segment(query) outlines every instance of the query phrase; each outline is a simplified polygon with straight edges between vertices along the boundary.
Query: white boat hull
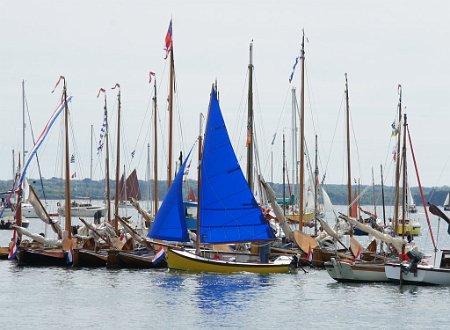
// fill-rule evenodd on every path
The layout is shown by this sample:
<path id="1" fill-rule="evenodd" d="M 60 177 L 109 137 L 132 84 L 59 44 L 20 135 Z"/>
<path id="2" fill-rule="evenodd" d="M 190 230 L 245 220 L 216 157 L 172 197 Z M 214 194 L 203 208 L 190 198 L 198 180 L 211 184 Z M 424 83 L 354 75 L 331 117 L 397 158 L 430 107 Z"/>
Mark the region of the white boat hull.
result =
<path id="1" fill-rule="evenodd" d="M 71 210 L 71 216 L 74 217 L 94 217 L 94 216 L 99 210 L 101 213 L 102 218 L 105 215 L 106 207 L 102 206 L 92 206 L 88 207 L 72 207 Z M 66 215 L 65 214 L 65 209 L 63 208 L 58 208 L 58 213 L 62 216 Z"/>
<path id="2" fill-rule="evenodd" d="M 421 265 L 417 265 L 417 272 L 402 273 L 402 280 L 406 283 L 428 285 L 450 285 L 450 269 L 446 268 L 434 268 L 433 266 Z M 386 276 L 391 280 L 399 282 L 400 280 L 401 264 L 397 263 L 387 263 L 385 266 Z M 406 267 L 410 264 L 402 264 Z"/>
<path id="3" fill-rule="evenodd" d="M 380 263 L 358 262 L 353 262 L 339 261 L 333 258 L 329 262 L 325 262 L 324 266 L 328 273 L 334 280 L 342 282 L 387 282 L 388 280 L 385 273 L 384 264 Z"/>

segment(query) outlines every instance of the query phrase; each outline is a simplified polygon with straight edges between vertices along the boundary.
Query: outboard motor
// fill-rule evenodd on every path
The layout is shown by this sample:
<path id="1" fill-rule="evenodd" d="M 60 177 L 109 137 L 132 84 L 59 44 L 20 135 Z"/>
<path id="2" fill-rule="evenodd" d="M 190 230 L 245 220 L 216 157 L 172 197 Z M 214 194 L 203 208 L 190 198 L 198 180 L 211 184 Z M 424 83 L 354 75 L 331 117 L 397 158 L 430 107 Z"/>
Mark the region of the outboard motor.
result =
<path id="1" fill-rule="evenodd" d="M 424 254 L 417 250 L 414 249 L 408 252 L 407 251 L 407 255 L 410 260 L 410 262 L 409 266 L 402 267 L 402 271 L 406 274 L 408 274 L 410 272 L 416 273 L 417 271 L 417 266 L 419 262 L 423 259 L 424 255 Z"/>

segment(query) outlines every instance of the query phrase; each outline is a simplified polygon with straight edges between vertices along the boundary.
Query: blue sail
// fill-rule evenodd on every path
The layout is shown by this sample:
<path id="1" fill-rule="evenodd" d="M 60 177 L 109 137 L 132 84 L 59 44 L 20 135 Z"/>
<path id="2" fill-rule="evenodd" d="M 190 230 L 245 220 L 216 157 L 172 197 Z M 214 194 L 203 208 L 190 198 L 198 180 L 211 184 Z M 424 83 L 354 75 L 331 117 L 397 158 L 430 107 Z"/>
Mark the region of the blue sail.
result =
<path id="1" fill-rule="evenodd" d="M 274 234 L 262 213 L 249 187 L 238 162 L 230 141 L 217 98 L 217 92 L 212 88 L 208 118 L 206 128 L 201 170 L 200 207 L 200 242 L 205 243 L 228 243 L 266 240 L 275 239 Z"/>
<path id="2" fill-rule="evenodd" d="M 147 237 L 157 239 L 169 241 L 186 242 L 190 242 L 185 219 L 185 212 L 183 204 L 182 183 L 186 164 L 189 158 L 190 153 L 189 153 L 179 170 L 174 180 L 167 193 L 152 225 Z"/>

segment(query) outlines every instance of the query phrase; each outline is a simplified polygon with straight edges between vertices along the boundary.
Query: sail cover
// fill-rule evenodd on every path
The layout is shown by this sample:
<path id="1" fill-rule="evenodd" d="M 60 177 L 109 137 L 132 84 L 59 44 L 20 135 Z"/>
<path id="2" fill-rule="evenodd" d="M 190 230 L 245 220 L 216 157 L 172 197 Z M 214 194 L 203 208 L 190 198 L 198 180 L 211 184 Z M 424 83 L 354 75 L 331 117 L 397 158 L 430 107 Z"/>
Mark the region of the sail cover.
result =
<path id="1" fill-rule="evenodd" d="M 275 239 L 274 234 L 263 215 L 245 179 L 232 147 L 219 105 L 216 90 L 212 88 L 208 118 L 206 128 L 201 170 L 200 207 L 200 242 L 205 243 L 224 243 L 243 242 Z"/>
<path id="2" fill-rule="evenodd" d="M 190 241 L 187 229 L 183 204 L 182 183 L 186 164 L 189 158 L 190 152 L 188 156 L 185 160 L 177 174 L 165 197 L 147 236 L 150 238 L 169 241 L 184 242 L 188 242 Z"/>

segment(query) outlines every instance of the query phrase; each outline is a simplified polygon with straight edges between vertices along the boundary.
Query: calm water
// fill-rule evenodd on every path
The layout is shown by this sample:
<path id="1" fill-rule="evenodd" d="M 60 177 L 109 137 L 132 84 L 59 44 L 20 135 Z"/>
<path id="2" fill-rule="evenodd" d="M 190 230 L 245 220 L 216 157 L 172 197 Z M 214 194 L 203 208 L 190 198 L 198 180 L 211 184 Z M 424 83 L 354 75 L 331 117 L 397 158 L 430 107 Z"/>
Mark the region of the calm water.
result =
<path id="1" fill-rule="evenodd" d="M 118 329 L 122 327 L 133 329 L 190 329 L 241 328 L 256 329 L 283 328 L 287 329 L 314 328 L 360 329 L 365 328 L 403 329 L 410 328 L 449 328 L 448 311 L 450 304 L 450 288 L 406 286 L 402 288 L 393 284 L 341 284 L 333 281 L 324 270 L 307 269 L 308 273 L 272 275 L 237 274 L 233 275 L 191 274 L 162 271 L 140 270 L 72 269 L 19 267 L 9 261 L 0 261 L 0 330 L 17 328 L 54 329 L 63 327 L 67 329 L 81 329 L 91 326 L 101 329 Z M 5 245 L 10 237 L 11 231 L 0 231 L 0 244 Z M 416 240 L 424 244 L 431 244 L 427 233 Z M 31 230 L 35 227 L 39 232 L 40 220 L 31 218 Z M 442 241 L 447 228 L 441 230 Z"/>

